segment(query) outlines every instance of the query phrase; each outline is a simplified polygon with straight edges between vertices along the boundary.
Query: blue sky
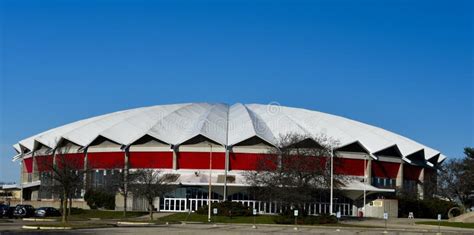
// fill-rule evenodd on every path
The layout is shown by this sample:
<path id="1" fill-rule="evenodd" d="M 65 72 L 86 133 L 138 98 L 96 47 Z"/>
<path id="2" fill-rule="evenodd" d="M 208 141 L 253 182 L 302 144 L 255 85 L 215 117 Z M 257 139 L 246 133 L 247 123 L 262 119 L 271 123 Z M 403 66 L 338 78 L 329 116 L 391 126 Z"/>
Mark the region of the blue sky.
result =
<path id="1" fill-rule="evenodd" d="M 283 105 L 307 108 L 343 116 L 387 129 L 406 136 L 438 150 L 451 157 L 462 157 L 462 147 L 474 146 L 473 23 L 473 4 L 469 1 L 341 1 L 108 1 L 69 0 L 65 1 L 24 1 L 2 0 L 1 4 L 0 111 L 0 181 L 18 181 L 19 166 L 9 160 L 14 154 L 11 145 L 24 138 L 42 131 L 77 120 L 114 111 L 143 106 L 182 102 L 266 103 L 277 102 Z"/>

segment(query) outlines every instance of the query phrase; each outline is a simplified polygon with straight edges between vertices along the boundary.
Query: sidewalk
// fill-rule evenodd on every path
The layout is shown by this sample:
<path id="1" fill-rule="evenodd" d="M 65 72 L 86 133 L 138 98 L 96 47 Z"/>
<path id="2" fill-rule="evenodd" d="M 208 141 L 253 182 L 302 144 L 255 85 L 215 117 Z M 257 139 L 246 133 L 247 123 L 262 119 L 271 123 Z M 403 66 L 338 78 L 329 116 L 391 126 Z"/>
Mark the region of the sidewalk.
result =
<path id="1" fill-rule="evenodd" d="M 172 214 L 176 214 L 172 212 L 169 213 L 165 212 L 153 212 L 153 219 L 156 220 L 154 219 L 161 218 Z M 134 218 L 136 219 L 144 219 L 148 220 L 149 218 L 149 214 L 144 215 L 139 217 Z"/>
<path id="2" fill-rule="evenodd" d="M 415 222 L 424 221 L 438 221 L 434 219 L 417 219 L 397 218 L 392 219 L 387 219 L 387 228 L 392 229 L 407 229 L 405 230 L 420 229 L 432 230 L 438 228 L 438 226 L 431 225 L 415 224 Z M 375 219 L 371 218 L 369 219 L 365 219 L 361 221 L 354 220 L 348 221 L 341 221 L 341 223 L 351 225 L 357 225 L 385 227 L 385 220 L 381 219 Z M 474 232 L 474 229 L 464 228 L 459 228 L 453 227 L 441 226 L 441 230 L 460 231 L 470 231 Z M 446 219 L 442 221 L 447 221 Z"/>

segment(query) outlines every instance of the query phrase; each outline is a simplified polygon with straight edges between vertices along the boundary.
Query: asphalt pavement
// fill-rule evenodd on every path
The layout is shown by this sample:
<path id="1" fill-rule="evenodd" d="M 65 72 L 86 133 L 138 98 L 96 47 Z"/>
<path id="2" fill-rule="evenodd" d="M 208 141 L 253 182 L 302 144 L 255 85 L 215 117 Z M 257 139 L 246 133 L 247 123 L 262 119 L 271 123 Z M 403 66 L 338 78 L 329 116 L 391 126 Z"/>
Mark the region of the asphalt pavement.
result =
<path id="1" fill-rule="evenodd" d="M 145 227 L 136 227 L 132 226 L 126 227 L 118 227 L 56 231 L 28 230 L 21 229 L 21 225 L 36 224 L 38 223 L 19 220 L 1 220 L 0 225 L 0 234 L 43 234 L 102 234 L 106 235 L 119 234 L 177 234 L 208 235 L 221 234 L 225 235 L 256 234 L 345 234 L 406 234 L 408 235 L 435 234 L 439 231 L 437 226 L 422 225 L 414 225 L 410 220 L 406 221 L 402 219 L 396 219 L 391 221 L 387 231 L 385 228 L 347 227 L 311 226 L 298 226 L 296 231 L 294 225 L 257 225 L 256 229 L 252 228 L 252 224 L 219 224 L 215 225 L 211 224 L 183 224 L 157 225 Z M 474 230 L 453 228 L 445 227 L 441 227 L 442 234 L 449 234 L 474 235 Z M 366 225 L 379 226 L 385 222 L 382 220 L 366 220 L 358 225 Z"/>

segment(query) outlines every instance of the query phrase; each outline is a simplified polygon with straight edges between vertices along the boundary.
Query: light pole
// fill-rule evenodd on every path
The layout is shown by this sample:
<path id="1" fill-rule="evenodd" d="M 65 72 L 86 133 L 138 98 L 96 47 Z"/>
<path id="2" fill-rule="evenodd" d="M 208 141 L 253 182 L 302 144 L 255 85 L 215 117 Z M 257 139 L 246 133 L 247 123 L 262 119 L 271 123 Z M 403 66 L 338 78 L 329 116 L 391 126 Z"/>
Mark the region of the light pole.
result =
<path id="1" fill-rule="evenodd" d="M 209 144 L 210 150 L 209 170 L 209 180 L 208 197 L 208 222 L 211 222 L 211 207 L 212 189 L 212 185 L 211 181 L 212 173 L 212 144 Z"/>
<path id="2" fill-rule="evenodd" d="M 333 213 L 333 159 L 334 155 L 333 153 L 333 149 L 331 146 L 330 151 L 330 205 L 329 209 L 330 211 L 330 215 L 334 214 Z"/>

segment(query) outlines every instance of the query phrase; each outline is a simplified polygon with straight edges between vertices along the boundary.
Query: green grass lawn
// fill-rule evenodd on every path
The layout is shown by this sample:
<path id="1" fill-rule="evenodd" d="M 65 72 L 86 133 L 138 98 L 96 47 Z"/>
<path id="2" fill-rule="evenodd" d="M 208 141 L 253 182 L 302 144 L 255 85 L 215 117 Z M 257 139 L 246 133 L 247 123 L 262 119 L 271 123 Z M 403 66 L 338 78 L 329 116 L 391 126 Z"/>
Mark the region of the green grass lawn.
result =
<path id="1" fill-rule="evenodd" d="M 420 224 L 431 225 L 439 226 L 437 225 L 439 224 L 442 226 L 454 227 L 461 228 L 473 228 L 474 230 L 474 223 L 470 223 L 452 222 L 442 221 L 439 223 L 437 222 L 439 221 L 419 221 L 421 222 L 416 222 L 416 224 Z"/>
<path id="2" fill-rule="evenodd" d="M 158 219 L 162 221 L 173 222 L 183 221 L 192 222 L 208 222 L 208 216 L 203 214 L 191 213 L 188 217 L 188 213 L 177 213 Z M 219 223 L 248 223 L 250 224 L 254 222 L 254 216 L 247 216 L 232 217 L 232 218 L 225 216 L 212 216 L 212 222 Z M 273 216 L 265 215 L 260 215 L 255 217 L 255 222 L 258 224 L 276 224 L 273 220 Z"/>
<path id="3" fill-rule="evenodd" d="M 91 218 L 110 219 L 120 219 L 124 218 L 123 216 L 123 212 L 121 211 L 114 211 L 92 210 L 84 210 L 76 209 L 72 211 L 72 214 L 70 218 L 72 220 L 86 220 Z M 147 215 L 147 212 L 127 212 L 127 217 L 125 218 L 132 218 Z"/>

